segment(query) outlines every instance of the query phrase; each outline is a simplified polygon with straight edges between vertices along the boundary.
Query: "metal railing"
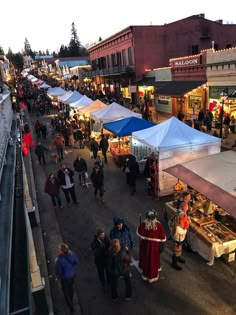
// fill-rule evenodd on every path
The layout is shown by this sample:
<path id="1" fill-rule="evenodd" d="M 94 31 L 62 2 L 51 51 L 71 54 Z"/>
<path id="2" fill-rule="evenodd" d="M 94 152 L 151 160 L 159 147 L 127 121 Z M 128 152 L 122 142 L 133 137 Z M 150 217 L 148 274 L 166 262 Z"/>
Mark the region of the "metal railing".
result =
<path id="1" fill-rule="evenodd" d="M 118 75 L 120 74 L 134 72 L 134 66 L 114 66 L 116 67 L 104 68 L 106 69 L 90 70 L 86 71 L 83 73 L 83 77 L 90 77 L 103 76 Z"/>

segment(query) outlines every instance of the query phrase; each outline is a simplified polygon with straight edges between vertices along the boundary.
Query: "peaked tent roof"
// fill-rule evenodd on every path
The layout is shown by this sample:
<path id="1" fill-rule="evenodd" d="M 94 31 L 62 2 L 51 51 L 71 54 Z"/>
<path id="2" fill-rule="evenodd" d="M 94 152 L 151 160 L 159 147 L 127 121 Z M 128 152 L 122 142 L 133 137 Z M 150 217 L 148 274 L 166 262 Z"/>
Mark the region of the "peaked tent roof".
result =
<path id="1" fill-rule="evenodd" d="M 44 89 L 51 88 L 51 86 L 44 82 L 43 84 L 39 86 L 40 89 Z"/>
<path id="2" fill-rule="evenodd" d="M 126 118 L 120 120 L 108 123 L 103 124 L 103 128 L 107 130 L 120 137 L 125 136 L 131 135 L 133 131 L 143 130 L 152 127 L 157 124 L 152 122 L 145 120 L 141 118 L 133 117 L 134 116 Z"/>
<path id="3" fill-rule="evenodd" d="M 162 95 L 183 96 L 186 93 L 200 86 L 205 83 L 207 82 L 205 81 L 170 81 L 162 87 L 156 89 L 155 94 Z"/>
<path id="4" fill-rule="evenodd" d="M 141 119 L 141 114 L 133 112 L 117 103 L 113 102 L 113 103 L 97 111 L 92 112 L 90 116 L 92 116 L 90 117 L 96 121 L 98 121 L 104 123 L 122 119 L 125 118 L 133 116 L 136 117 L 140 117 Z"/>
<path id="5" fill-rule="evenodd" d="M 50 88 L 47 93 L 52 96 L 61 96 L 65 94 L 66 92 L 65 90 L 60 87 L 53 87 L 55 88 Z"/>
<path id="6" fill-rule="evenodd" d="M 73 93 L 67 98 L 63 100 L 63 103 L 68 104 L 74 103 L 75 102 L 81 99 L 82 98 L 82 94 L 77 91 L 73 91 Z"/>
<path id="7" fill-rule="evenodd" d="M 80 99 L 72 103 L 70 103 L 70 106 L 74 108 L 78 108 L 86 106 L 92 103 L 94 101 L 85 95 L 83 95 Z"/>
<path id="8" fill-rule="evenodd" d="M 106 104 L 102 102 L 98 99 L 96 100 L 90 104 L 83 107 L 79 109 L 80 114 L 82 115 L 84 114 L 85 116 L 89 114 L 94 111 L 96 111 L 103 108 L 107 106 Z"/>
<path id="9" fill-rule="evenodd" d="M 141 131 L 133 132 L 132 137 L 138 140 L 148 146 L 156 149 L 157 150 L 168 148 L 172 148 L 184 146 L 205 144 L 210 143 L 221 143 L 221 139 L 207 134 L 197 130 L 180 121 L 175 117 L 173 117 L 153 127 Z"/>
<path id="10" fill-rule="evenodd" d="M 236 177 L 235 172 L 231 171 L 236 168 L 236 152 L 231 150 L 223 152 L 196 159 L 173 166 L 164 170 L 168 173 L 178 178 L 201 193 L 216 204 L 224 209 L 236 218 Z"/>
<path id="11" fill-rule="evenodd" d="M 70 91 L 65 91 L 67 92 L 63 95 L 59 97 L 59 100 L 62 102 L 66 101 L 73 93 L 73 91 L 69 90 Z"/>

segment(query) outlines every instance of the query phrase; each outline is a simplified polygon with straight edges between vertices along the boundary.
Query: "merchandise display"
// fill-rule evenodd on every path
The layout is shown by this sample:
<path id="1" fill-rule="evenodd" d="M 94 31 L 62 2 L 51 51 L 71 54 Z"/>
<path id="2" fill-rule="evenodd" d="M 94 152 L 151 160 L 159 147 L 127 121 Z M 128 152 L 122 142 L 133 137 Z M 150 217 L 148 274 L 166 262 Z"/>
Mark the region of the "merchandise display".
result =
<path id="1" fill-rule="evenodd" d="M 229 214 L 226 211 L 204 197 L 204 196 L 192 189 L 190 191 L 192 198 L 190 205 L 189 215 L 191 220 L 190 228 L 188 233 L 187 239 L 193 250 L 199 253 L 204 258 L 209 261 L 208 265 L 213 265 L 215 257 L 220 257 L 223 255 L 231 255 L 231 260 L 236 256 L 231 254 L 236 251 L 236 219 Z M 175 200 L 165 204 L 165 215 L 168 221 L 177 210 L 178 199 L 180 198 L 179 194 L 175 194 Z"/>
<path id="2" fill-rule="evenodd" d="M 131 155 L 130 152 L 129 138 L 127 137 L 123 137 L 125 138 L 117 139 L 119 138 L 114 138 L 114 139 L 109 141 L 109 146 L 110 152 L 112 156 L 117 163 L 117 164 L 122 165 L 125 159 Z"/>

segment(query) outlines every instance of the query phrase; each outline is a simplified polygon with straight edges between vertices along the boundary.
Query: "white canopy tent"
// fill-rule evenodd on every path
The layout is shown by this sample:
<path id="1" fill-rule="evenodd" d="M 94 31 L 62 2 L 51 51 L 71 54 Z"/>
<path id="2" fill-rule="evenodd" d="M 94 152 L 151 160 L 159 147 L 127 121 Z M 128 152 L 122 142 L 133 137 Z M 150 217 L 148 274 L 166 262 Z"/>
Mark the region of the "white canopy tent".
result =
<path id="1" fill-rule="evenodd" d="M 51 88 L 51 86 L 44 82 L 43 84 L 39 86 L 40 89 L 44 89 Z"/>
<path id="2" fill-rule="evenodd" d="M 236 165 L 236 152 L 231 150 L 204 157 L 176 165 L 165 170 L 165 171 L 186 183 L 201 193 L 236 218 L 236 171 L 235 173 Z"/>
<path id="3" fill-rule="evenodd" d="M 107 107 L 107 105 L 102 102 L 98 99 L 94 101 L 88 105 L 85 106 L 81 108 L 79 108 L 79 111 L 80 115 L 85 115 L 83 116 L 89 117 L 91 112 L 92 112 L 96 111 L 105 107 Z"/>
<path id="4" fill-rule="evenodd" d="M 71 103 L 70 104 L 71 107 L 79 109 L 77 108 L 80 108 L 84 107 L 92 103 L 94 101 L 85 95 L 83 95 L 78 101 Z"/>
<path id="5" fill-rule="evenodd" d="M 53 87 L 55 88 L 50 88 L 47 93 L 51 96 L 56 97 L 64 95 L 66 92 L 65 90 L 60 87 Z"/>
<path id="6" fill-rule="evenodd" d="M 177 179 L 163 171 L 164 169 L 183 162 L 196 159 L 208 155 L 219 153 L 221 149 L 221 139 L 207 134 L 190 127 L 176 118 L 172 117 L 164 122 L 150 128 L 132 133 L 131 144 L 131 153 L 139 160 L 150 155 L 153 151 L 158 157 L 159 161 L 158 178 L 160 195 L 164 195 L 173 193 L 173 188 Z"/>
<path id="7" fill-rule="evenodd" d="M 122 119 L 125 118 L 134 116 L 135 117 L 142 118 L 142 115 L 138 113 L 133 112 L 117 103 L 113 102 L 113 103 L 99 110 L 92 112 L 91 111 L 90 117 L 96 122 L 100 123 L 104 123 Z"/>
<path id="8" fill-rule="evenodd" d="M 78 93 L 80 92 L 74 91 L 73 92 L 69 97 L 64 99 L 62 102 L 66 104 L 70 104 L 75 102 L 81 99 L 82 98 L 82 94 Z M 64 98 L 63 95 L 62 98 Z"/>
<path id="9" fill-rule="evenodd" d="M 65 102 L 73 93 L 73 91 L 69 90 L 71 91 L 66 91 L 66 93 L 59 97 L 59 101 L 61 102 Z"/>

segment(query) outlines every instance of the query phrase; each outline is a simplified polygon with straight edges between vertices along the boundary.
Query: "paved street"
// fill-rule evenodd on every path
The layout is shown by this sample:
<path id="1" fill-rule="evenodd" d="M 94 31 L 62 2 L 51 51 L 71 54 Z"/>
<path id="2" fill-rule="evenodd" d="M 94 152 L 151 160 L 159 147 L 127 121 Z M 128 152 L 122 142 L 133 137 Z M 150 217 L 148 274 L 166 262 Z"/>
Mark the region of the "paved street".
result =
<path id="1" fill-rule="evenodd" d="M 235 262 L 227 263 L 220 259 L 216 259 L 214 266 L 209 267 L 204 259 L 197 254 L 184 252 L 186 263 L 180 272 L 171 268 L 172 242 L 168 240 L 161 258 L 162 264 L 162 270 L 159 281 L 153 284 L 149 284 L 143 281 L 136 267 L 131 267 L 132 276 L 133 294 L 132 300 L 128 302 L 124 300 L 124 283 L 120 279 L 120 300 L 112 301 L 109 292 L 104 293 L 99 284 L 92 253 L 89 247 L 96 229 L 100 226 L 109 232 L 113 224 L 112 219 L 114 215 L 120 215 L 131 228 L 134 233 L 139 223 L 139 213 L 143 216 L 147 210 L 154 209 L 159 212 L 159 217 L 168 232 L 167 226 L 163 219 L 164 207 L 164 202 L 171 200 L 171 196 L 156 200 L 147 198 L 145 188 L 145 179 L 143 175 L 138 178 L 137 193 L 131 197 L 126 182 L 125 175 L 109 155 L 109 162 L 104 171 L 105 175 L 105 185 L 104 204 L 94 199 L 92 185 L 87 189 L 78 185 L 78 179 L 76 175 L 75 184 L 79 205 L 67 207 L 62 192 L 63 209 L 53 209 L 49 196 L 44 193 L 44 186 L 47 175 L 51 172 L 57 172 L 60 165 L 55 163 L 52 159 L 47 159 L 46 167 L 39 165 L 36 156 L 32 154 L 34 176 L 38 200 L 39 212 L 43 233 L 45 249 L 48 262 L 48 270 L 55 314 L 62 315 L 69 314 L 60 289 L 60 284 L 54 273 L 54 263 L 57 253 L 57 245 L 62 240 L 69 244 L 72 249 L 76 251 L 80 259 L 76 283 L 77 303 L 77 309 L 76 314 L 91 315 L 118 315 L 122 314 L 149 315 L 159 314 L 164 315 L 184 314 L 219 315 L 230 315 L 236 313 L 236 303 L 235 299 L 236 279 L 234 275 Z M 68 167 L 72 168 L 73 162 L 77 154 L 81 153 L 88 163 L 90 173 L 93 163 L 89 156 L 89 149 L 67 148 L 64 161 Z M 138 259 L 139 242 L 135 235 L 136 245 L 132 253 L 134 259 Z M 43 142 L 48 148 L 51 140 L 50 136 Z M 49 123 L 50 118 L 43 117 L 44 122 Z M 32 125 L 38 117 L 33 116 Z"/>

